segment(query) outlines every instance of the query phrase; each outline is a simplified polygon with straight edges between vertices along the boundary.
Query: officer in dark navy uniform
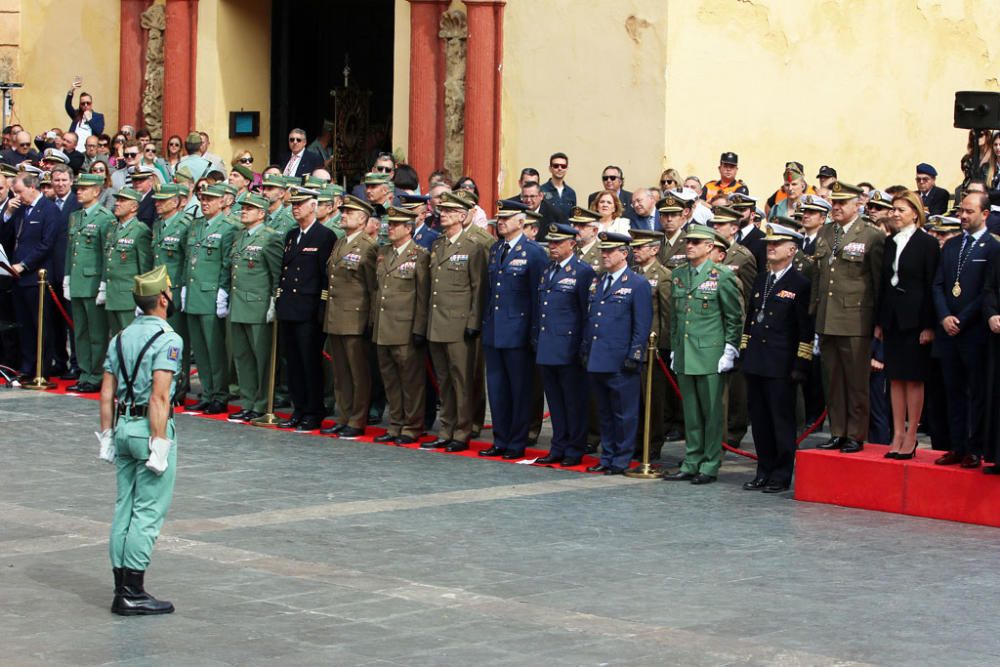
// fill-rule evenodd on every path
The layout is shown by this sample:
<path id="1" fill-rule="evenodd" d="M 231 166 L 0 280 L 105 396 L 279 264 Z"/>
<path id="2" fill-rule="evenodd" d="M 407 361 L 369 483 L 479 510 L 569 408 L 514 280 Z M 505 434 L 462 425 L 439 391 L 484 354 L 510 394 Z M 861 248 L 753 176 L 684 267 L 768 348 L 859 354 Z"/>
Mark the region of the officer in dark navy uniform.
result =
<path id="1" fill-rule="evenodd" d="M 796 448 L 795 385 L 806 380 L 812 355 L 814 330 L 809 313 L 811 281 L 794 267 L 794 261 L 802 235 L 791 229 L 773 223 L 765 239 L 768 267 L 758 273 L 749 296 L 748 311 L 741 342 L 742 371 L 746 379 L 750 418 L 758 462 L 755 478 L 742 486 L 747 490 L 762 490 L 766 493 L 777 493 L 790 488 Z"/>
<path id="2" fill-rule="evenodd" d="M 561 464 L 564 468 L 579 465 L 587 446 L 588 410 L 584 409 L 590 395 L 586 370 L 581 366 L 579 353 L 588 306 L 590 288 L 595 276 L 594 270 L 574 253 L 578 231 L 568 224 L 550 224 L 547 235 L 548 249 L 552 263 L 545 270 L 538 284 L 539 318 L 535 321 L 533 337 L 536 350 L 536 362 L 541 372 L 545 395 L 548 401 L 553 432 L 549 453 L 535 462 L 541 464 Z"/>
<path id="3" fill-rule="evenodd" d="M 414 223 L 414 231 L 412 239 L 416 244 L 429 251 L 431 246 L 441 233 L 427 226 L 426 222 L 429 214 L 428 203 L 430 197 L 426 195 L 403 193 L 398 193 L 402 208 L 418 213 Z"/>
<path id="4" fill-rule="evenodd" d="M 530 345 L 531 327 L 537 316 L 538 300 L 537 287 L 547 263 L 544 250 L 524 235 L 523 230 L 526 215 L 531 213 L 525 203 L 509 200 L 498 201 L 497 230 L 500 239 L 491 248 L 487 265 L 488 290 L 483 319 L 482 341 L 486 364 L 486 381 L 492 417 L 494 442 L 493 446 L 480 452 L 480 456 L 502 456 L 506 459 L 522 458 L 526 446 L 531 418 L 531 391 L 534 359 Z"/>
<path id="5" fill-rule="evenodd" d="M 630 464 L 638 425 L 641 384 L 639 371 L 644 358 L 652 323 L 652 293 L 648 280 L 628 268 L 630 235 L 602 231 L 599 236 L 604 273 L 592 280 L 590 288 L 589 309 L 581 350 L 581 360 L 590 375 L 591 385 L 596 395 L 601 426 L 601 462 L 587 471 L 621 475 Z"/>

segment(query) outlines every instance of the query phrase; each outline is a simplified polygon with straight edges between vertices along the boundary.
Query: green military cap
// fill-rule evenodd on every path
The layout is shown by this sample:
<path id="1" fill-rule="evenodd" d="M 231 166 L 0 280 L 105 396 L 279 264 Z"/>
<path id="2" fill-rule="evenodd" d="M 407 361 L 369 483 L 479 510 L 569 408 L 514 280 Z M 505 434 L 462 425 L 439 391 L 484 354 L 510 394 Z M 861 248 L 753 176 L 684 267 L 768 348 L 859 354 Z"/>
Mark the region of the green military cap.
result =
<path id="1" fill-rule="evenodd" d="M 293 176 L 281 176 L 282 183 L 284 188 L 289 188 L 295 186 L 303 186 L 303 180 L 301 177 Z"/>
<path id="2" fill-rule="evenodd" d="M 100 174 L 81 173 L 76 179 L 76 184 L 78 187 L 93 186 L 103 186 L 105 178 Z"/>
<path id="3" fill-rule="evenodd" d="M 306 201 L 310 199 L 316 199 L 320 193 L 316 190 L 302 186 L 293 186 L 288 189 L 291 202 L 299 202 Z"/>
<path id="4" fill-rule="evenodd" d="M 597 223 L 600 219 L 600 215 L 598 212 L 588 209 L 580 207 L 574 207 L 568 220 L 571 223 L 578 224 Z"/>
<path id="5" fill-rule="evenodd" d="M 713 229 L 705 225 L 697 224 L 690 224 L 687 231 L 684 236 L 684 240 L 709 240 L 714 241 L 717 235 Z"/>
<path id="6" fill-rule="evenodd" d="M 232 166 L 231 172 L 236 172 L 246 179 L 252 181 L 255 175 L 253 171 L 248 167 L 240 163 L 237 163 Z"/>
<path id="7" fill-rule="evenodd" d="M 231 185 L 227 183 L 218 184 L 223 188 L 225 193 L 234 196 L 234 197 L 238 195 L 239 191 L 236 187 Z"/>
<path id="8" fill-rule="evenodd" d="M 119 198 L 132 200 L 138 202 L 142 200 L 143 194 L 134 189 L 129 187 L 124 187 L 113 195 L 114 197 Z"/>
<path id="9" fill-rule="evenodd" d="M 868 206 L 879 208 L 889 209 L 893 208 L 892 198 L 893 197 L 886 192 L 879 190 L 874 190 L 870 193 L 870 197 L 868 202 Z"/>
<path id="10" fill-rule="evenodd" d="M 191 195 L 191 189 L 186 184 L 182 183 L 177 183 L 178 190 L 181 197 L 186 198 Z"/>
<path id="11" fill-rule="evenodd" d="M 363 211 L 371 217 L 374 213 L 374 209 L 371 204 L 352 195 L 345 195 L 342 207 L 343 209 L 347 209 Z"/>
<path id="12" fill-rule="evenodd" d="M 727 197 L 730 208 L 740 210 L 751 208 L 755 208 L 756 204 L 756 199 L 750 196 L 738 192 L 734 192 Z"/>
<path id="13" fill-rule="evenodd" d="M 326 186 L 333 192 L 333 196 L 344 196 L 346 193 L 345 189 L 340 185 L 335 183 L 331 183 Z"/>
<path id="14" fill-rule="evenodd" d="M 731 245 L 731 243 L 724 236 L 717 232 L 716 231 L 713 239 L 713 245 L 718 248 L 727 252 Z"/>
<path id="15" fill-rule="evenodd" d="M 329 179 L 323 178 L 317 176 L 311 175 L 305 176 L 304 183 L 305 187 L 319 190 L 329 183 Z"/>
<path id="16" fill-rule="evenodd" d="M 442 208 L 462 209 L 467 211 L 473 208 L 474 204 L 472 201 L 454 192 L 446 192 L 442 194 L 441 203 L 437 205 Z"/>
<path id="17" fill-rule="evenodd" d="M 195 179 L 188 166 L 186 165 L 181 165 L 175 172 L 175 181 L 182 180 L 193 183 Z"/>
<path id="18" fill-rule="evenodd" d="M 459 189 L 454 191 L 455 195 L 464 199 L 469 202 L 474 206 L 478 204 L 478 197 L 473 191 L 465 189 Z"/>
<path id="19" fill-rule="evenodd" d="M 598 234 L 599 244 L 599 249 L 604 250 L 611 250 L 627 246 L 631 243 L 632 237 L 628 234 L 618 233 L 603 231 Z"/>
<path id="20" fill-rule="evenodd" d="M 863 195 L 863 190 L 859 187 L 855 185 L 843 182 L 838 180 L 831 184 L 831 199 L 840 201 L 853 199 Z"/>
<path id="21" fill-rule="evenodd" d="M 133 295 L 141 297 L 155 296 L 165 291 L 171 287 L 171 283 L 167 269 L 165 265 L 160 265 L 145 273 L 134 276 Z"/>
<path id="22" fill-rule="evenodd" d="M 774 220 L 777 224 L 791 229 L 797 231 L 803 228 L 801 221 L 791 217 L 781 216 L 775 216 Z M 767 231 L 767 228 L 762 231 Z"/>
<path id="23" fill-rule="evenodd" d="M 664 238 L 664 234 L 662 231 L 652 230 L 634 229 L 629 231 L 632 237 L 631 247 L 639 247 L 662 242 Z"/>
<path id="24" fill-rule="evenodd" d="M 672 194 L 669 194 L 662 198 L 656 203 L 657 211 L 660 213 L 677 213 L 681 212 L 686 208 L 690 208 L 691 204 L 680 199 Z"/>
<path id="25" fill-rule="evenodd" d="M 158 200 L 166 200 L 181 196 L 181 185 L 171 183 L 167 184 L 159 184 L 154 188 L 153 199 Z"/>
<path id="26" fill-rule="evenodd" d="M 201 143 L 202 139 L 201 135 L 197 132 L 191 132 L 186 136 L 185 143 Z"/>
<path id="27" fill-rule="evenodd" d="M 18 175 L 18 171 L 16 167 L 7 163 L 0 163 L 0 174 L 8 177 L 12 177 Z"/>
<path id="28" fill-rule="evenodd" d="M 225 188 L 219 184 L 214 184 L 202 188 L 199 193 L 201 196 L 205 196 L 218 198 L 224 196 L 226 193 Z"/>
<path id="29" fill-rule="evenodd" d="M 418 216 L 416 212 L 408 209 L 391 206 L 387 210 L 388 216 L 388 221 L 391 223 L 396 222 L 413 224 Z"/>
<path id="30" fill-rule="evenodd" d="M 270 173 L 263 176 L 262 183 L 262 187 L 270 187 L 285 188 L 285 181 L 283 175 Z"/>
<path id="31" fill-rule="evenodd" d="M 365 174 L 363 181 L 364 185 L 374 185 L 391 184 L 391 179 L 387 173 L 375 172 L 370 172 Z"/>
<path id="32" fill-rule="evenodd" d="M 335 196 L 333 192 L 333 188 L 328 185 L 317 188 L 318 192 L 317 199 L 318 202 L 332 202 Z"/>
<path id="33" fill-rule="evenodd" d="M 242 200 L 242 205 L 244 208 L 249 207 L 258 208 L 266 211 L 270 205 L 270 201 L 261 195 L 254 193 L 248 193 L 246 197 Z"/>
<path id="34" fill-rule="evenodd" d="M 711 225 L 727 223 L 739 224 L 741 217 L 740 212 L 731 207 L 721 206 L 717 206 L 712 209 L 713 216 L 709 222 Z"/>

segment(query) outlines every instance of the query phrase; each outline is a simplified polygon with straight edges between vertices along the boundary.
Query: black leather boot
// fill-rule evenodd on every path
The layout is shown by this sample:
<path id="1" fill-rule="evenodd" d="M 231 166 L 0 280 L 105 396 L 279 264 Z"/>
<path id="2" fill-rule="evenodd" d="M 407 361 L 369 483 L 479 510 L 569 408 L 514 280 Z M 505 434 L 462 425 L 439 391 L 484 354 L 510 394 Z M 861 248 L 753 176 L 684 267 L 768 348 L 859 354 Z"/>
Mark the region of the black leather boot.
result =
<path id="1" fill-rule="evenodd" d="M 112 612 L 120 605 L 119 597 L 122 595 L 123 577 L 123 568 L 113 568 L 114 584 L 114 597 L 112 605 Z"/>
<path id="2" fill-rule="evenodd" d="M 144 571 L 123 568 L 121 594 L 116 596 L 112 609 L 113 613 L 124 616 L 164 614 L 174 612 L 174 607 L 171 602 L 158 600 L 144 590 Z"/>

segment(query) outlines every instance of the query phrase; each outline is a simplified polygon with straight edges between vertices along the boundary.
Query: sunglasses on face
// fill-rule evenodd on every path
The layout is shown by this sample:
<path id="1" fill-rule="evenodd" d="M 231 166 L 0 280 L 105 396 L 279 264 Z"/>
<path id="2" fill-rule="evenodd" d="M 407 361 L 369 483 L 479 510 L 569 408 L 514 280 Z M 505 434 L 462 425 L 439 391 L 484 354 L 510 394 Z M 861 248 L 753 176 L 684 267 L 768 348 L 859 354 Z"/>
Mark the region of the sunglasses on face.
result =
<path id="1" fill-rule="evenodd" d="M 290 137 L 289 140 L 290 143 L 297 143 L 302 142 L 305 140 L 303 138 L 299 137 Z"/>
<path id="2" fill-rule="evenodd" d="M 554 169 L 566 169 L 568 166 L 568 164 L 563 164 L 553 163 L 549 166 Z"/>
<path id="3" fill-rule="evenodd" d="M 672 179 L 664 179 L 659 182 L 663 186 L 676 184 L 676 181 Z"/>
<path id="4" fill-rule="evenodd" d="M 254 160 L 252 157 L 243 157 L 239 159 L 239 162 L 245 164 L 252 164 Z"/>
<path id="5" fill-rule="evenodd" d="M 124 157 L 129 158 L 134 158 L 138 156 L 138 152 L 133 152 L 129 151 L 123 153 Z"/>
<path id="6" fill-rule="evenodd" d="M 26 142 L 24 143 L 18 143 L 19 147 L 30 147 L 30 142 Z"/>
<path id="7" fill-rule="evenodd" d="M 602 177 L 602 181 L 611 181 L 618 180 L 620 176 L 614 175 L 605 175 L 603 176 Z"/>
<path id="8" fill-rule="evenodd" d="M 150 153 L 154 154 L 156 153 L 156 149 L 154 148 L 148 148 L 143 151 L 146 153 Z"/>
<path id="9" fill-rule="evenodd" d="M 383 166 L 379 166 L 375 168 L 375 170 L 380 173 L 389 173 L 393 170 L 392 169 L 391 167 Z"/>

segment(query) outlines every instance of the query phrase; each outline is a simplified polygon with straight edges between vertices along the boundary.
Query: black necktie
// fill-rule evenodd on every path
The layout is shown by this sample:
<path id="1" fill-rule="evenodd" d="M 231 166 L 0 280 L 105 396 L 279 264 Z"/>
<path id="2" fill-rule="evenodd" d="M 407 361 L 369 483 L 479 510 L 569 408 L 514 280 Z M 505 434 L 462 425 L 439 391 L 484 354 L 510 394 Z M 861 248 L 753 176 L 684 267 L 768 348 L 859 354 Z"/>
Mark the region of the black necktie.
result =
<path id="1" fill-rule="evenodd" d="M 770 292 L 774 285 L 775 281 L 775 273 L 769 273 L 766 283 L 765 292 Z"/>
<path id="2" fill-rule="evenodd" d="M 554 278 L 559 269 L 559 264 L 554 262 L 553 261 L 550 268 L 548 277 L 548 281 L 551 282 Z"/>
<path id="3" fill-rule="evenodd" d="M 967 231 L 964 235 L 963 242 L 962 246 L 960 250 L 960 256 L 959 263 L 960 265 L 964 262 L 967 257 L 966 253 L 970 250 L 974 244 L 971 242 L 972 237 Z"/>
<path id="4" fill-rule="evenodd" d="M 740 231 L 738 231 L 736 239 L 737 243 L 741 243 L 743 239 L 743 233 L 741 229 Z"/>
<path id="5" fill-rule="evenodd" d="M 502 250 L 500 259 L 500 263 L 503 264 L 507 257 L 510 247 L 509 243 L 505 241 Z"/>
<path id="6" fill-rule="evenodd" d="M 610 290 L 612 282 L 612 276 L 609 272 L 605 278 L 605 282 L 603 292 L 603 296 L 607 296 Z"/>

